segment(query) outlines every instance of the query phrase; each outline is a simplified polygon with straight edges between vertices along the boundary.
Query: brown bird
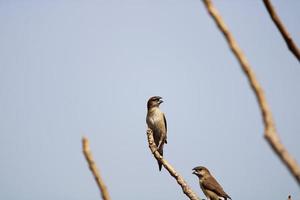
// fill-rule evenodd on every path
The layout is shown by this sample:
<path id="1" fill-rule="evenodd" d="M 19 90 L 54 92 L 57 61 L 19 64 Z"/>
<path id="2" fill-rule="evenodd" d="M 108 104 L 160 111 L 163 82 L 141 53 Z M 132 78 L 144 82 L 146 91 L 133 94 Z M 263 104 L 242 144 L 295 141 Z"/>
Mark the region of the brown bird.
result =
<path id="1" fill-rule="evenodd" d="M 227 198 L 231 199 L 231 197 L 225 192 L 221 186 L 216 180 L 210 173 L 208 169 L 202 166 L 197 167 L 193 168 L 193 174 L 194 174 L 199 177 L 200 186 L 203 192 L 208 199 L 213 200 L 223 200 L 221 199 L 227 200 Z"/>
<path id="2" fill-rule="evenodd" d="M 159 105 L 164 102 L 161 99 L 163 98 L 158 96 L 153 96 L 148 100 L 147 105 L 147 113 L 146 122 L 148 126 L 152 131 L 153 133 L 154 141 L 157 147 L 159 153 L 163 156 L 163 148 L 165 143 L 167 143 L 167 124 L 165 116 L 163 112 L 159 109 Z M 160 172 L 162 167 L 162 163 L 158 162 Z"/>

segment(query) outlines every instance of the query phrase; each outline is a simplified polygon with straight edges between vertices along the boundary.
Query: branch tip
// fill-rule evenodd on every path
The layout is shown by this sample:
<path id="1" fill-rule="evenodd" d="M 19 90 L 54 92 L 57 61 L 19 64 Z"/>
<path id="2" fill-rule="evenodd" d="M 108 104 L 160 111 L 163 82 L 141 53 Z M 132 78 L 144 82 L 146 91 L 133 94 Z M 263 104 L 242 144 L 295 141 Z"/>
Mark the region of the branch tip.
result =
<path id="1" fill-rule="evenodd" d="M 89 141 L 86 137 L 82 137 L 82 143 L 83 153 L 89 166 L 89 170 L 90 169 L 98 187 L 101 193 L 102 199 L 105 200 L 110 200 L 110 196 L 108 192 L 107 188 L 101 176 L 100 175 L 99 169 L 98 169 L 91 153 L 89 145 Z"/>

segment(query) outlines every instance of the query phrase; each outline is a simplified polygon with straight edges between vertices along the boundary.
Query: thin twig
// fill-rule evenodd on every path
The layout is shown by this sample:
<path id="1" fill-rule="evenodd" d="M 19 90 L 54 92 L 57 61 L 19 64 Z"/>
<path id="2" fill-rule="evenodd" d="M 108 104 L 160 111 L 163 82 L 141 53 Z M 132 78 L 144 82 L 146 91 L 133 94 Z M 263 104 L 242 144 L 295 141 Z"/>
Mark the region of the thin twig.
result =
<path id="1" fill-rule="evenodd" d="M 289 170 L 296 180 L 300 186 L 300 170 L 299 166 L 293 157 L 289 154 L 287 150 L 281 142 L 277 133 L 275 127 L 271 111 L 265 97 L 263 90 L 255 76 L 254 72 L 251 68 L 245 56 L 242 52 L 237 43 L 230 32 L 225 23 L 212 3 L 211 0 L 203 0 L 208 11 L 211 16 L 215 21 L 215 22 L 225 37 L 228 43 L 230 48 L 236 57 L 245 74 L 246 75 L 251 86 L 256 96 L 262 115 L 265 128 L 265 133 L 264 135 L 269 144 L 277 155 Z"/>
<path id="2" fill-rule="evenodd" d="M 198 198 L 197 196 L 187 184 L 186 182 L 181 175 L 177 173 L 175 169 L 161 156 L 157 150 L 157 147 L 154 141 L 153 134 L 152 130 L 150 129 L 147 130 L 147 135 L 149 147 L 156 160 L 160 162 L 169 173 L 171 176 L 175 178 L 177 182 L 181 187 L 184 194 L 191 200 L 199 200 L 199 196 Z"/>
<path id="3" fill-rule="evenodd" d="M 88 162 L 89 168 L 91 171 L 93 175 L 101 194 L 103 200 L 109 200 L 111 199 L 107 188 L 102 178 L 101 177 L 100 173 L 93 158 L 91 151 L 90 152 L 89 142 L 87 138 L 83 137 L 82 139 L 82 143 L 83 153 L 85 157 L 87 162 Z"/>
<path id="4" fill-rule="evenodd" d="M 299 62 L 300 60 L 300 51 L 290 35 L 284 25 L 281 21 L 274 8 L 270 0 L 263 0 L 265 6 L 271 18 L 277 27 L 285 41 L 289 49 L 295 56 L 298 60 Z"/>

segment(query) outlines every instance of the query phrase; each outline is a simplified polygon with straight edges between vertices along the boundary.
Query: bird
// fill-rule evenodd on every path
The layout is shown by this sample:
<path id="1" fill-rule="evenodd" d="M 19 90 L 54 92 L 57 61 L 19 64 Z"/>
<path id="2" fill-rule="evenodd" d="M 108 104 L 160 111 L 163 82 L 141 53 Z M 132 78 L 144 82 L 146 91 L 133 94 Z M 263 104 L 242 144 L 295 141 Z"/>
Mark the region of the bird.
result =
<path id="1" fill-rule="evenodd" d="M 158 96 L 152 96 L 154 97 L 150 97 L 147 103 L 147 112 L 146 121 L 148 128 L 152 130 L 155 144 L 156 144 L 158 152 L 159 152 L 162 157 L 163 155 L 163 150 L 164 146 L 167 142 L 167 123 L 166 118 L 163 112 L 161 111 L 159 107 L 161 103 L 163 103 L 162 97 Z M 159 169 L 160 172 L 162 168 L 162 163 L 158 161 Z"/>
<path id="2" fill-rule="evenodd" d="M 225 192 L 221 186 L 211 174 L 209 170 L 206 167 L 200 166 L 193 168 L 193 174 L 194 174 L 199 177 L 200 186 L 202 190 L 206 197 L 210 200 L 220 200 L 225 199 L 223 200 L 231 199 L 231 197 Z"/>

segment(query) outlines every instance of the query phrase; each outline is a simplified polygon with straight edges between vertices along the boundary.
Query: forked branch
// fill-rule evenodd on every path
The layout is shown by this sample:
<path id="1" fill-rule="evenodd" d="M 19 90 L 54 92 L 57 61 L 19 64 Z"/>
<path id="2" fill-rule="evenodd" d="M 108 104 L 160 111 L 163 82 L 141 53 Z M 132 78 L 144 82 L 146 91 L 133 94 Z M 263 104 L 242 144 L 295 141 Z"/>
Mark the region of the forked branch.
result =
<path id="1" fill-rule="evenodd" d="M 280 32 L 286 43 L 289 49 L 295 56 L 298 60 L 299 62 L 300 60 L 300 51 L 290 35 L 284 25 L 281 21 L 274 8 L 270 0 L 263 0 L 265 6 L 271 18 Z"/>
<path id="2" fill-rule="evenodd" d="M 108 190 L 102 178 L 101 177 L 100 173 L 93 158 L 91 151 L 90 152 L 89 142 L 87 138 L 83 137 L 82 139 L 82 143 L 83 153 L 85 157 L 87 162 L 88 162 L 89 168 L 91 171 L 93 175 L 97 185 L 101 193 L 102 199 L 105 200 L 111 200 Z"/>
<path id="3" fill-rule="evenodd" d="M 172 177 L 176 179 L 177 183 L 181 186 L 183 193 L 191 200 L 199 200 L 199 198 L 197 196 L 187 184 L 186 182 L 181 175 L 179 175 L 173 167 L 161 156 L 157 150 L 157 147 L 154 141 L 152 129 L 148 129 L 147 132 L 147 136 L 149 147 L 152 153 L 157 161 L 161 162 L 164 167 L 169 173 Z"/>
<path id="4" fill-rule="evenodd" d="M 264 93 L 262 88 L 259 83 L 248 61 L 245 56 L 242 52 L 237 43 L 233 37 L 219 13 L 210 0 L 203 0 L 206 7 L 209 13 L 214 20 L 218 27 L 225 37 L 227 41 L 230 48 L 236 57 L 242 69 L 247 77 L 250 84 L 256 96 L 261 112 L 264 124 L 265 130 L 264 136 L 273 150 L 289 170 L 300 186 L 300 168 L 298 164 L 294 158 L 289 154 L 287 150 L 281 142 L 277 133 L 276 130 L 271 111 L 268 104 Z"/>

